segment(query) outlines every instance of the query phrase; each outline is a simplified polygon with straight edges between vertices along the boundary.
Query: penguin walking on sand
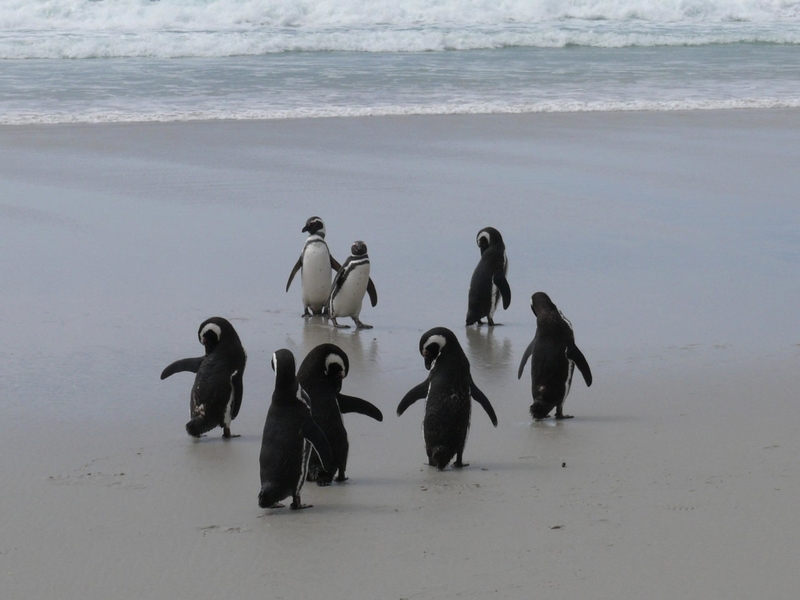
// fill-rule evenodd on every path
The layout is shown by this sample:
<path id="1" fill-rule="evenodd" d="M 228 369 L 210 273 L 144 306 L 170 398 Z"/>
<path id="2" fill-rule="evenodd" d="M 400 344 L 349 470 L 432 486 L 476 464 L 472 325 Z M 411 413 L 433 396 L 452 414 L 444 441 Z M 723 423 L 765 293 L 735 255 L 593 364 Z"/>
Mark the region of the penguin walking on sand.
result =
<path id="1" fill-rule="evenodd" d="M 313 315 L 320 315 L 324 313 L 331 289 L 331 271 L 336 272 L 342 267 L 330 253 L 325 238 L 325 224 L 319 216 L 312 216 L 307 221 L 302 231 L 309 233 L 302 252 L 291 272 L 286 285 L 287 292 L 297 272 L 301 271 L 302 299 L 304 307 L 303 316 L 307 318 Z"/>
<path id="2" fill-rule="evenodd" d="M 313 419 L 323 432 L 330 446 L 332 458 L 330 470 L 323 468 L 318 457 L 312 453 L 309 464 L 308 481 L 316 481 L 319 486 L 329 486 L 338 470 L 336 482 L 345 482 L 347 478 L 345 474 L 349 450 L 349 442 L 342 415 L 348 413 L 359 413 L 370 417 L 380 422 L 384 419 L 381 411 L 371 403 L 362 399 L 341 394 L 342 382 L 349 372 L 349 361 L 345 352 L 335 344 L 326 343 L 317 346 L 305 357 L 297 373 L 298 382 L 309 397 Z"/>
<path id="3" fill-rule="evenodd" d="M 474 324 L 482 325 L 482 319 L 487 318 L 488 326 L 494 326 L 493 316 L 501 297 L 504 310 L 509 308 L 511 300 L 511 292 L 506 276 L 508 268 L 508 262 L 502 237 L 498 230 L 492 227 L 487 227 L 480 230 L 477 235 L 476 241 L 481 253 L 481 257 L 473 273 L 470 284 L 468 296 L 468 308 L 466 319 L 466 326 Z"/>
<path id="4" fill-rule="evenodd" d="M 400 402 L 397 409 L 398 416 L 419 399 L 426 398 L 425 414 L 423 424 L 424 438 L 429 464 L 443 470 L 455 456 L 454 468 L 467 467 L 462 458 L 470 423 L 471 399 L 477 401 L 484 409 L 496 428 L 497 420 L 493 407 L 482 391 L 476 386 L 470 373 L 470 364 L 453 332 L 443 327 L 428 330 L 420 339 L 419 350 L 430 373 L 425 381 L 411 389 Z"/>
<path id="5" fill-rule="evenodd" d="M 362 241 L 355 241 L 351 248 L 351 254 L 339 270 L 334 279 L 328 304 L 328 312 L 336 328 L 346 328 L 350 326 L 337 323 L 337 318 L 346 317 L 351 317 L 356 325 L 357 329 L 372 329 L 371 325 L 364 324 L 359 318 L 365 292 L 369 295 L 371 306 L 376 306 L 378 299 L 374 284 L 370 277 L 370 264 L 366 244 Z"/>
<path id="6" fill-rule="evenodd" d="M 324 434 L 312 418 L 308 396 L 298 383 L 295 373 L 295 362 L 293 354 L 288 349 L 281 349 L 274 353 L 271 365 L 276 374 L 275 388 L 264 426 L 260 456 L 260 475 L 261 487 L 258 499 L 260 508 L 282 508 L 280 501 L 292 495 L 291 509 L 299 509 L 311 507 L 301 503 L 300 492 L 307 475 L 308 463 L 312 451 L 316 452 L 327 471 L 332 469 L 330 448 Z"/>
<path id="7" fill-rule="evenodd" d="M 189 435 L 197 438 L 218 426 L 223 428 L 223 438 L 239 437 L 231 434 L 230 425 L 239 413 L 243 395 L 243 376 L 247 357 L 237 333 L 229 321 L 220 317 L 212 317 L 201 323 L 198 332 L 198 339 L 205 348 L 206 353 L 202 357 L 181 359 L 167 366 L 160 376 L 162 380 L 175 373 L 188 371 L 196 374 L 190 397 L 190 411 L 191 419 L 186 425 L 186 430 Z"/>
<path id="8" fill-rule="evenodd" d="M 556 408 L 555 419 L 567 419 L 573 416 L 563 414 L 563 405 L 569 393 L 575 366 L 580 370 L 588 388 L 592 383 L 592 375 L 587 360 L 575 343 L 572 325 L 544 292 L 538 292 L 532 295 L 531 308 L 537 320 L 537 327 L 535 337 L 526 349 L 519 365 L 518 378 L 521 378 L 528 359 L 532 357 L 532 365 L 531 370 L 533 403 L 530 408 L 530 413 L 535 420 L 545 419 L 552 409 Z"/>

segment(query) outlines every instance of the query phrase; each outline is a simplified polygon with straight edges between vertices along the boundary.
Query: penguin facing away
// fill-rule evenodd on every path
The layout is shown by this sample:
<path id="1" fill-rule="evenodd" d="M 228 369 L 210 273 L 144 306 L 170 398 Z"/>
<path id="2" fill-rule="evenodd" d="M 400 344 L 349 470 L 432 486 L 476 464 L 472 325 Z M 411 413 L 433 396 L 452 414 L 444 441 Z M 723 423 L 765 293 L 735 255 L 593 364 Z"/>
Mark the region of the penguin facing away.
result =
<path id="1" fill-rule="evenodd" d="M 186 425 L 186 430 L 189 435 L 197 438 L 218 426 L 223 428 L 223 438 L 239 437 L 231 434 L 230 425 L 239 413 L 243 395 L 243 376 L 247 357 L 237 333 L 229 321 L 220 317 L 212 317 L 201 323 L 198 332 L 198 338 L 205 348 L 205 355 L 197 358 L 188 358 L 179 360 L 167 366 L 161 374 L 161 380 L 179 372 L 191 372 L 196 374 L 190 397 L 190 413 L 191 419 Z"/>
<path id="2" fill-rule="evenodd" d="M 425 381 L 411 389 L 396 407 L 398 416 L 419 399 L 426 398 L 425 413 L 423 424 L 424 438 L 429 464 L 443 470 L 455 456 L 454 468 L 467 467 L 462 458 L 470 423 L 471 405 L 470 399 L 475 399 L 483 408 L 496 428 L 497 420 L 493 407 L 485 395 L 475 384 L 470 373 L 470 364 L 454 333 L 449 329 L 438 327 L 427 331 L 420 339 L 419 350 L 430 373 Z"/>
<path id="3" fill-rule="evenodd" d="M 326 343 L 317 346 L 305 357 L 297 373 L 298 382 L 310 398 L 310 405 L 314 422 L 320 427 L 328 441 L 331 449 L 332 461 L 330 470 L 323 468 L 317 456 L 312 454 L 309 465 L 308 481 L 316 481 L 319 486 L 328 486 L 338 470 L 337 483 L 348 480 L 345 474 L 349 450 L 349 442 L 342 415 L 348 413 L 359 413 L 380 421 L 384 420 L 381 411 L 371 403 L 362 399 L 341 394 L 342 382 L 349 372 L 349 361 L 345 352 L 335 344 Z"/>
<path id="4" fill-rule="evenodd" d="M 563 414 L 563 406 L 570 390 L 574 368 L 578 367 L 588 387 L 592 385 L 592 375 L 587 360 L 575 343 L 572 325 L 544 292 L 536 292 L 531 299 L 531 308 L 537 320 L 537 328 L 534 338 L 525 350 L 519 366 L 518 378 L 521 378 L 528 359 L 532 358 L 531 374 L 533 403 L 530 408 L 530 413 L 535 420 L 545 419 L 552 409 L 556 408 L 555 419 L 567 419 L 573 416 Z"/>
<path id="5" fill-rule="evenodd" d="M 310 233 L 299 258 L 289 276 L 286 286 L 287 293 L 297 272 L 301 271 L 302 300 L 304 307 L 303 316 L 307 318 L 313 315 L 320 315 L 324 313 L 331 288 L 331 271 L 336 272 L 342 267 L 330 253 L 325 238 L 325 224 L 319 216 L 312 216 L 307 221 L 302 231 Z"/>
<path id="6" fill-rule="evenodd" d="M 339 270 L 334 279 L 328 304 L 328 311 L 335 327 L 340 328 L 346 328 L 350 326 L 337 323 L 337 318 L 344 317 L 351 317 L 356 325 L 357 329 L 372 329 L 371 325 L 364 324 L 359 318 L 365 292 L 369 295 L 371 306 L 376 306 L 378 300 L 376 289 L 370 277 L 370 264 L 366 244 L 360 240 L 353 243 L 351 249 L 351 254 Z"/>
<path id="7" fill-rule="evenodd" d="M 474 324 L 482 325 L 482 319 L 487 318 L 488 326 L 494 326 L 493 316 L 501 297 L 504 310 L 510 306 L 511 298 L 511 292 L 506 277 L 508 266 L 508 262 L 502 237 L 498 230 L 492 227 L 487 227 L 480 230 L 477 235 L 476 241 L 481 253 L 481 257 L 473 273 L 470 284 L 468 296 L 468 309 L 466 319 L 466 326 Z"/>
<path id="8" fill-rule="evenodd" d="M 330 448 L 324 434 L 313 420 L 308 402 L 308 396 L 298 383 L 295 373 L 295 362 L 293 354 L 288 349 L 281 349 L 274 353 L 271 365 L 276 374 L 275 388 L 264 426 L 260 456 L 260 478 L 261 486 L 258 499 L 260 508 L 282 508 L 280 501 L 292 495 L 291 509 L 307 508 L 312 505 L 303 505 L 299 495 L 306 477 L 310 453 L 316 452 L 325 468 L 331 470 L 331 459 Z"/>

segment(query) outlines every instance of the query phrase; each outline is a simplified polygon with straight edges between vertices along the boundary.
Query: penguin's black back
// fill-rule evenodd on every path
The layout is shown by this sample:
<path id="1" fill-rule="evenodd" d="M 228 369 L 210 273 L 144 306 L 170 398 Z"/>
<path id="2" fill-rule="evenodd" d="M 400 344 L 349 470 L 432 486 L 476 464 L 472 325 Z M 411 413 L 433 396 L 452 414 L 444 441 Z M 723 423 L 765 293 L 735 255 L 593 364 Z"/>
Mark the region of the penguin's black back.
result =
<path id="1" fill-rule="evenodd" d="M 259 502 L 262 507 L 270 506 L 295 493 L 298 489 L 304 476 L 305 440 L 302 430 L 303 425 L 311 416 L 310 408 L 304 399 L 294 373 L 294 358 L 288 350 L 279 350 L 272 361 L 276 372 L 276 385 L 263 430 L 261 451 L 259 456 L 261 488 Z"/>
<path id="2" fill-rule="evenodd" d="M 190 396 L 191 401 L 190 406 L 191 419 L 186 425 L 186 431 L 195 438 L 219 426 L 226 427 L 225 420 L 226 413 L 230 403 L 230 420 L 235 419 L 240 410 L 243 394 L 243 375 L 246 364 L 246 354 L 237 333 L 229 321 L 220 317 L 213 317 L 203 321 L 198 330 L 198 338 L 205 348 L 205 355 L 196 359 L 183 359 L 169 365 L 161 374 L 162 379 L 181 371 L 192 371 L 196 373 Z"/>
<path id="3" fill-rule="evenodd" d="M 333 465 L 341 473 L 345 472 L 349 448 L 349 442 L 336 395 L 341 391 L 342 381 L 349 371 L 349 359 L 341 348 L 333 344 L 326 343 L 317 346 L 306 356 L 297 373 L 297 378 L 304 391 L 309 395 L 312 417 L 325 435 L 330 445 Z M 310 465 L 313 468 L 321 467 L 319 458 L 312 453 Z M 326 375 L 326 359 L 331 361 Z M 331 478 L 335 473 L 329 473 Z"/>
<path id="4" fill-rule="evenodd" d="M 479 231 L 479 246 L 481 250 L 481 256 L 471 278 L 468 296 L 468 309 L 466 319 L 466 325 L 471 325 L 484 318 L 490 316 L 493 301 L 498 302 L 492 295 L 499 292 L 492 287 L 495 276 L 504 277 L 506 264 L 505 245 L 500 234 L 496 229 L 489 227 Z M 481 235 L 485 233 L 488 238 L 487 243 L 481 244 Z"/>
<path id="5" fill-rule="evenodd" d="M 471 378 L 469 362 L 454 334 L 445 328 L 435 328 L 423 335 L 422 345 L 425 339 L 431 340 L 433 336 L 442 335 L 446 341 L 431 368 L 423 425 L 426 448 L 431 464 L 443 469 L 457 453 L 463 452 L 470 424 L 471 410 Z"/>
<path id="6" fill-rule="evenodd" d="M 591 385 L 591 373 L 585 359 L 576 346 L 572 326 L 563 316 L 556 306 L 544 292 L 538 292 L 532 296 L 531 306 L 537 320 L 537 329 L 532 345 L 532 360 L 531 375 L 533 403 L 531 407 L 531 414 L 536 420 L 546 417 L 553 408 L 562 405 L 571 385 L 575 364 L 569 356 L 580 357 L 581 362 L 579 366 L 584 373 L 587 385 Z"/>

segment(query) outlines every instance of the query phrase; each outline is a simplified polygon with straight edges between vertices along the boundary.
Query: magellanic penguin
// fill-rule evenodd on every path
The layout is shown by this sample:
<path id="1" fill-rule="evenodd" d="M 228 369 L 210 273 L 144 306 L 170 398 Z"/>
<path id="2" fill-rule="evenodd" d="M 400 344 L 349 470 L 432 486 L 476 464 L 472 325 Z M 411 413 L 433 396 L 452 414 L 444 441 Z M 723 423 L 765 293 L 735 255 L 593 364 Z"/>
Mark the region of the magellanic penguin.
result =
<path id="1" fill-rule="evenodd" d="M 308 479 L 323 487 L 329 485 L 338 470 L 336 482 L 344 482 L 347 478 L 345 474 L 349 450 L 349 442 L 342 415 L 346 413 L 359 413 L 380 421 L 384 420 L 381 411 L 371 403 L 362 399 L 341 394 L 342 382 L 349 372 L 349 361 L 345 352 L 335 344 L 326 343 L 317 346 L 305 357 L 297 373 L 298 382 L 309 396 L 313 419 L 324 433 L 330 445 L 332 458 L 332 467 L 330 471 L 323 468 L 317 456 L 312 454 L 309 466 Z"/>
<path id="2" fill-rule="evenodd" d="M 476 241 L 481 253 L 481 258 L 473 273 L 469 289 L 466 322 L 467 327 L 473 324 L 483 325 L 481 319 L 487 318 L 488 325 L 494 326 L 493 316 L 501 297 L 504 309 L 508 309 L 511 301 L 511 292 L 506 276 L 508 268 L 508 262 L 502 237 L 498 230 L 492 227 L 487 227 L 479 230 Z"/>
<path id="3" fill-rule="evenodd" d="M 317 216 L 312 216 L 307 221 L 302 231 L 309 233 L 302 252 L 291 272 L 286 285 L 287 293 L 297 271 L 301 270 L 302 298 L 304 309 L 303 317 L 323 314 L 331 291 L 331 271 L 337 272 L 341 266 L 330 253 L 325 238 L 325 226 L 321 218 Z"/>
<path id="4" fill-rule="evenodd" d="M 476 386 L 471 376 L 469 362 L 453 332 L 443 327 L 428 330 L 420 339 L 419 350 L 430 373 L 426 380 L 409 391 L 398 405 L 397 412 L 398 416 L 419 399 L 426 398 L 425 414 L 423 424 L 424 438 L 429 464 L 443 470 L 455 455 L 454 467 L 468 466 L 461 461 L 470 424 L 471 397 L 482 406 L 496 428 L 497 420 L 493 407 L 482 391 Z"/>
<path id="5" fill-rule="evenodd" d="M 373 327 L 360 321 L 359 317 L 365 292 L 369 294 L 371 305 L 376 306 L 378 300 L 376 289 L 370 277 L 370 264 L 366 244 L 362 241 L 355 241 L 351 248 L 351 254 L 337 273 L 334 279 L 328 305 L 328 311 L 335 327 L 340 328 L 350 327 L 338 323 L 336 318 L 345 317 L 351 317 L 355 323 L 358 329 L 369 329 Z"/>
<path id="6" fill-rule="evenodd" d="M 324 434 L 312 418 L 308 396 L 298 383 L 295 373 L 295 362 L 293 354 L 288 349 L 280 349 L 272 357 L 272 367 L 276 374 L 275 388 L 264 426 L 260 456 L 260 475 L 261 487 L 258 499 L 260 508 L 281 508 L 280 501 L 292 495 L 291 509 L 298 509 L 311 507 L 301 503 L 300 492 L 306 478 L 309 459 L 312 450 L 316 452 L 327 470 L 332 469 L 330 448 Z"/>
<path id="7" fill-rule="evenodd" d="M 592 375 L 587 361 L 575 343 L 572 326 L 544 291 L 532 295 L 531 308 L 537 320 L 537 327 L 535 337 L 526 349 L 519 365 L 518 378 L 521 378 L 528 359 L 532 356 L 532 365 L 531 370 L 533 403 L 529 409 L 533 419 L 540 420 L 546 418 L 552 409 L 556 407 L 555 419 L 567 419 L 573 416 L 563 414 L 563 405 L 570 390 L 574 368 L 577 366 L 588 386 L 592 385 Z"/>
<path id="8" fill-rule="evenodd" d="M 218 426 L 223 428 L 223 438 L 239 437 L 231 435 L 230 426 L 232 421 L 239 413 L 243 395 L 243 375 L 247 358 L 246 353 L 235 330 L 229 321 L 220 317 L 212 317 L 203 322 L 199 327 L 198 334 L 199 341 L 204 345 L 206 353 L 203 357 L 182 359 L 170 364 L 161 374 L 162 380 L 176 373 L 186 371 L 196 373 L 195 381 L 191 391 L 190 410 L 191 419 L 186 425 L 187 433 L 196 438 Z"/>

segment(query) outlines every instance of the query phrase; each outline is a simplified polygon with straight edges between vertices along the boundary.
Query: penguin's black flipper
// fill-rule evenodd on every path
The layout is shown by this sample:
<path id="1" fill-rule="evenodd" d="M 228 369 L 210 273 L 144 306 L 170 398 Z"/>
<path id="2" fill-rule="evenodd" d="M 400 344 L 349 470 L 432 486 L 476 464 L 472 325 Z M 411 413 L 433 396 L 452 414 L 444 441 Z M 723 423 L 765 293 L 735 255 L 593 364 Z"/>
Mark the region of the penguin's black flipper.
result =
<path id="1" fill-rule="evenodd" d="M 369 402 L 359 398 L 338 394 L 337 398 L 341 414 L 354 412 L 360 414 L 370 417 L 377 421 L 382 422 L 383 418 L 382 412 L 375 406 Z"/>
<path id="2" fill-rule="evenodd" d="M 573 361 L 580 371 L 586 383 L 587 387 L 590 387 L 592 383 L 592 376 L 590 368 L 587 361 L 582 353 L 575 344 L 573 344 L 567 347 L 566 355 L 569 360 Z"/>
<path id="3" fill-rule="evenodd" d="M 518 373 L 518 379 L 520 379 L 524 371 L 524 369 L 528 360 L 533 354 L 534 341 L 532 341 L 528 346 L 524 352 L 519 366 Z"/>
<path id="4" fill-rule="evenodd" d="M 330 260 L 331 268 L 338 273 L 338 272 L 341 268 L 341 264 L 337 261 L 336 261 L 332 255 L 329 255 Z"/>
<path id="5" fill-rule="evenodd" d="M 470 381 L 470 389 L 472 398 L 481 405 L 486 412 L 495 427 L 497 427 L 497 418 L 494 410 L 490 402 L 483 392 L 475 385 L 474 381 Z"/>
<path id="6" fill-rule="evenodd" d="M 329 472 L 333 472 L 335 468 L 332 464 L 332 456 L 329 443 L 323 432 L 310 416 L 304 423 L 301 429 L 304 437 L 313 445 L 314 449 L 319 457 L 324 469 Z"/>
<path id="7" fill-rule="evenodd" d="M 165 368 L 162 372 L 160 378 L 162 380 L 178 372 L 187 372 L 197 373 L 198 370 L 205 357 L 204 355 L 203 357 L 182 359 L 174 362 Z"/>
<path id="8" fill-rule="evenodd" d="M 371 304 L 374 308 L 376 306 L 378 301 L 377 292 L 373 282 L 370 277 L 367 286 L 367 292 L 369 296 Z"/>
<path id="9" fill-rule="evenodd" d="M 405 410 L 418 400 L 426 397 L 428 392 L 429 382 L 427 379 L 413 388 L 406 394 L 397 407 L 397 415 L 401 416 Z"/>
<path id="10" fill-rule="evenodd" d="M 288 292 L 290 286 L 296 273 L 299 271 L 302 266 L 302 261 L 303 257 L 301 253 L 301 255 L 296 263 L 293 268 L 288 279 L 286 287 L 286 292 Z"/>
<path id="11" fill-rule="evenodd" d="M 510 304 L 511 300 L 511 292 L 510 287 L 506 278 L 504 274 L 498 274 L 493 277 L 493 282 L 500 292 L 502 297 L 504 310 L 508 308 Z"/>

